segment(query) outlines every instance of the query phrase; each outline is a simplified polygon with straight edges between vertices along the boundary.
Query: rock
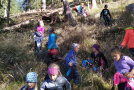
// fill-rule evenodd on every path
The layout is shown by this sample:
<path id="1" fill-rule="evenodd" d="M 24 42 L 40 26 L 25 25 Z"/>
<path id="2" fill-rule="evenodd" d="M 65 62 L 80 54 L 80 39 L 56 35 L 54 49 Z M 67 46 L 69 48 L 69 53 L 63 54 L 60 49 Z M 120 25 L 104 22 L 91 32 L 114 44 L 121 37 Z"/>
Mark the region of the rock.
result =
<path id="1" fill-rule="evenodd" d="M 130 12 L 134 15 L 134 3 L 131 4 L 130 3 L 127 7 L 126 5 L 126 10 Z"/>

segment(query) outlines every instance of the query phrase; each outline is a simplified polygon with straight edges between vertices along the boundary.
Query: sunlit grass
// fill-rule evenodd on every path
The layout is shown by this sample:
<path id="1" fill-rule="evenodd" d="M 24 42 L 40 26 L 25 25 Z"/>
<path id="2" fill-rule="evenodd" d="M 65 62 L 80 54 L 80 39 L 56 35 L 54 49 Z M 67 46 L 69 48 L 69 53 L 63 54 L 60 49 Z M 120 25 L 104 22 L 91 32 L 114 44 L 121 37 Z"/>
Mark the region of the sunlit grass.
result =
<path id="1" fill-rule="evenodd" d="M 60 55 L 65 56 L 67 53 L 71 48 L 71 43 L 76 42 L 80 44 L 81 46 L 80 51 L 78 54 L 78 67 L 80 71 L 82 82 L 78 87 L 76 90 L 91 90 L 89 89 L 98 90 L 110 90 L 112 86 L 112 79 L 114 72 L 115 74 L 115 69 L 112 58 L 111 58 L 110 54 L 110 50 L 113 46 L 117 45 L 119 46 L 124 36 L 124 28 L 126 28 L 129 24 L 130 23 L 132 18 L 130 14 L 125 12 L 125 5 L 120 7 L 120 5 L 115 8 L 110 7 L 111 12 L 116 24 L 111 27 L 106 27 L 102 24 L 101 24 L 95 19 L 90 17 L 89 15 L 89 20 L 85 20 L 85 21 L 80 17 L 76 17 L 77 23 L 78 24 L 74 27 L 75 26 L 69 26 L 69 25 L 65 23 L 57 24 L 55 25 L 56 29 L 56 33 L 58 33 L 58 39 L 57 41 L 59 53 Z M 0 32 L 0 86 L 2 90 L 18 90 L 23 86 L 26 84 L 25 81 L 26 74 L 30 71 L 34 71 L 38 73 L 38 85 L 39 87 L 42 83 L 47 72 L 47 67 L 46 63 L 37 60 L 37 57 L 34 52 L 34 46 L 33 35 L 37 22 L 35 22 L 30 24 L 13 31 L 4 32 Z M 81 64 L 82 60 L 90 58 L 90 54 L 91 52 L 92 46 L 94 43 L 98 43 L 101 47 L 101 51 L 103 51 L 105 55 L 108 60 L 110 72 L 109 73 L 105 73 L 102 78 L 98 77 L 98 73 L 93 73 L 92 70 L 87 69 L 83 68 Z M 44 39 L 43 48 L 43 54 L 45 54 L 45 45 L 47 41 L 47 35 L 46 31 L 49 27 L 48 23 L 45 23 L 45 33 L 46 35 Z M 101 9 L 95 10 L 91 10 L 90 14 L 93 15 L 100 12 L 103 8 L 103 6 Z M 126 55 L 130 55 L 129 51 L 125 49 L 123 51 Z M 65 69 L 61 67 L 63 74 L 64 76 L 65 74 Z M 60 65 L 65 67 L 64 64 L 64 60 Z M 47 59 L 43 59 L 44 61 Z"/>

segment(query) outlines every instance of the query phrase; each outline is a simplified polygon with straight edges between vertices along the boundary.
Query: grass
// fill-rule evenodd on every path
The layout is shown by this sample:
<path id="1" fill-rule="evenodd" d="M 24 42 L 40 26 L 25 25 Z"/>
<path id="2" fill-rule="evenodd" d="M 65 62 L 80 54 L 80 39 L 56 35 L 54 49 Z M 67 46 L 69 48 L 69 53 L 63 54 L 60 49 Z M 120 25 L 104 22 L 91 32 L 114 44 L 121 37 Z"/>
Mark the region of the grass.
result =
<path id="1" fill-rule="evenodd" d="M 85 21 L 80 17 L 76 18 L 77 22 L 77 26 L 71 26 L 66 23 L 63 22 L 55 25 L 56 29 L 56 31 L 58 34 L 58 39 L 57 41 L 59 53 L 61 56 L 65 56 L 67 53 L 71 48 L 71 43 L 76 42 L 81 44 L 81 46 L 80 50 L 78 54 L 78 66 L 82 79 L 82 83 L 75 89 L 73 90 L 110 90 L 112 85 L 112 78 L 115 72 L 115 69 L 112 58 L 110 56 L 110 50 L 113 46 L 117 45 L 119 46 L 123 38 L 124 34 L 125 33 L 124 28 L 128 27 L 133 17 L 128 13 L 125 11 L 124 6 L 120 7 L 119 5 L 117 8 L 111 10 L 112 15 L 115 20 L 114 24 L 110 27 L 106 27 L 99 23 L 96 19 L 90 17 L 90 15 L 86 21 Z M 47 41 L 47 34 L 45 34 L 45 40 L 44 38 L 43 48 L 42 59 L 41 61 L 37 59 L 37 55 L 34 52 L 34 48 L 33 33 L 35 29 L 35 26 L 37 22 L 35 21 L 18 29 L 11 31 L 0 31 L 0 86 L 2 90 L 12 90 L 16 89 L 17 90 L 21 88 L 22 86 L 26 84 L 25 82 L 25 78 L 26 74 L 30 71 L 33 71 L 38 73 L 38 86 L 41 86 L 47 72 L 47 64 L 44 62 L 48 60 L 46 59 L 44 53 L 46 49 L 45 45 Z M 85 59 L 90 58 L 90 53 L 92 48 L 91 48 L 94 43 L 98 43 L 101 47 L 101 49 L 104 53 L 108 61 L 110 69 L 110 73 L 104 73 L 104 74 L 103 78 L 98 77 L 97 73 L 94 73 L 90 70 L 86 70 L 82 67 L 81 62 Z M 65 74 L 64 61 L 60 62 L 57 63 L 63 68 L 60 68 L 64 76 Z M 123 52 L 127 55 L 131 56 L 127 49 L 124 49 Z M 49 26 L 47 22 L 45 22 L 45 29 L 46 31 Z M 100 12 L 98 11 L 94 11 L 94 13 Z"/>

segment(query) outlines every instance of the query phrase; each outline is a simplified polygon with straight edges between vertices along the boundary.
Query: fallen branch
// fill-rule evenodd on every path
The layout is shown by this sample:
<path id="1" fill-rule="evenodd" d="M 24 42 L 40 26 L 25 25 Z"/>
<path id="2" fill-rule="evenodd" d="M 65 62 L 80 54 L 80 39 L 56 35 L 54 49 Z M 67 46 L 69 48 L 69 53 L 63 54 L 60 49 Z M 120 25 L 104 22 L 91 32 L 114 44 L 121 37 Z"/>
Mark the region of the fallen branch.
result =
<path id="1" fill-rule="evenodd" d="M 33 19 L 29 20 L 28 20 L 19 24 L 9 27 L 6 27 L 3 29 L 0 30 L 12 30 L 18 28 L 19 28 L 23 25 L 27 25 L 31 22 L 35 20 Z"/>

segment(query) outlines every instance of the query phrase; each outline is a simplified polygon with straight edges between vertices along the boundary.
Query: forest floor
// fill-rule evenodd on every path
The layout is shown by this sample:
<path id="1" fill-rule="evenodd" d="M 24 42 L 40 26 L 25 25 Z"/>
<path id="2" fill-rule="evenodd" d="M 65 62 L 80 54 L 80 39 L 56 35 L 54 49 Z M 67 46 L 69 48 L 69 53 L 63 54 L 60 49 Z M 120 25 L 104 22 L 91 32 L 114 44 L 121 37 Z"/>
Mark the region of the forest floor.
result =
<path id="1" fill-rule="evenodd" d="M 77 56 L 78 63 L 78 67 L 81 75 L 82 81 L 80 85 L 79 84 L 77 88 L 73 88 L 73 90 L 110 90 L 112 86 L 112 78 L 116 70 L 115 70 L 114 66 L 113 61 L 110 55 L 110 50 L 113 46 L 117 45 L 118 47 L 123 39 L 123 37 L 125 32 L 124 28 L 130 26 L 130 23 L 133 17 L 130 13 L 126 12 L 125 7 L 129 4 L 134 2 L 133 0 L 129 0 L 122 4 L 116 2 L 117 6 L 114 1 L 114 6 L 113 8 L 113 4 L 108 4 L 110 10 L 113 17 L 114 21 L 112 26 L 105 27 L 102 22 L 100 23 L 98 18 L 95 18 L 95 14 L 96 16 L 102 10 L 102 6 L 97 10 L 91 10 L 89 11 L 89 15 L 86 19 L 86 20 L 79 16 L 80 17 L 75 17 L 77 24 L 76 26 L 72 26 L 69 24 L 65 22 L 61 21 L 60 23 L 56 23 L 54 26 L 58 35 L 58 39 L 57 42 L 59 54 L 60 56 L 65 57 L 65 56 L 71 48 L 71 44 L 74 42 L 79 43 L 81 46 L 80 50 Z M 18 90 L 23 86 L 26 84 L 25 81 L 25 77 L 28 72 L 33 71 L 38 73 L 38 86 L 40 87 L 47 73 L 47 63 L 46 65 L 47 58 L 43 58 L 46 56 L 46 49 L 47 51 L 45 44 L 46 44 L 48 39 L 48 35 L 47 30 L 50 26 L 48 22 L 44 21 L 45 27 L 45 37 L 43 43 L 43 51 L 41 57 L 43 59 L 39 60 L 38 61 L 37 56 L 34 51 L 34 46 L 33 33 L 34 33 L 37 22 L 36 20 L 27 25 L 24 25 L 19 28 L 12 30 L 13 31 L 8 30 L 0 31 L 0 90 Z M 90 54 L 92 49 L 92 45 L 96 43 L 101 46 L 101 50 L 107 58 L 109 66 L 109 72 L 107 72 L 103 73 L 103 77 L 98 77 L 98 74 L 86 69 L 82 67 L 82 60 L 90 58 Z M 65 76 L 65 61 L 59 61 L 61 62 L 57 62 L 62 68 L 61 67 L 61 71 Z M 127 49 L 126 48 L 122 50 L 124 54 L 131 56 Z M 17 22 L 22 18 L 17 18 L 15 19 L 11 19 Z M 74 85 L 71 86 L 75 87 Z"/>

